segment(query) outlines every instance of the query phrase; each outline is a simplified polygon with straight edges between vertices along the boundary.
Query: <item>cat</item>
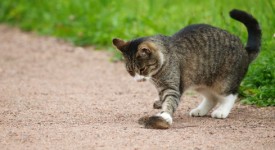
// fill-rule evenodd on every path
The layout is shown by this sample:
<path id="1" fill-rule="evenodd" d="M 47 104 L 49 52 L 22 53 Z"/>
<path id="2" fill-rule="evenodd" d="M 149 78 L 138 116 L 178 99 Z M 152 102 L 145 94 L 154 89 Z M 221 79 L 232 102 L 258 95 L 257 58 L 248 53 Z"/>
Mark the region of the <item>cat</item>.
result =
<path id="1" fill-rule="evenodd" d="M 244 47 L 239 38 L 222 29 L 205 24 L 200 24 L 190 25 L 182 29 L 178 32 L 171 36 L 158 35 L 138 38 L 127 42 L 118 38 L 114 38 L 112 42 L 115 47 L 122 52 L 128 73 L 138 82 L 149 80 L 154 84 L 158 91 L 159 96 L 159 100 L 154 103 L 153 108 L 162 110 L 154 116 L 149 117 L 145 125 L 146 128 L 161 129 L 166 129 L 171 127 L 173 120 L 173 115 L 179 104 L 182 94 L 188 90 L 193 90 L 199 93 L 203 96 L 203 100 L 195 109 L 191 110 L 190 115 L 194 117 L 205 116 L 213 108 L 218 105 L 217 109 L 212 112 L 211 117 L 220 119 L 227 118 L 237 98 L 237 94 L 239 86 L 247 71 L 250 63 L 254 60 L 260 51 L 261 41 L 261 30 L 258 21 L 250 14 L 241 10 L 233 9 L 229 14 L 234 19 L 241 22 L 246 26 L 248 33 L 248 38 L 247 45 Z"/>

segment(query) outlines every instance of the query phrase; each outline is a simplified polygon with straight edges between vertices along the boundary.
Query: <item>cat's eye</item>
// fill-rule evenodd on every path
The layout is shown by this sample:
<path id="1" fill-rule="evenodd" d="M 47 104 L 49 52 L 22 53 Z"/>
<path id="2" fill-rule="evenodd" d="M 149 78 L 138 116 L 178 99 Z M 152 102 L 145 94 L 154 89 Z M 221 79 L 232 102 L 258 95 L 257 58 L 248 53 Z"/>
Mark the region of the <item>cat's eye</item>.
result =
<path id="1" fill-rule="evenodd" d="M 142 73 L 147 69 L 145 67 L 140 69 L 140 73 Z"/>
<path id="2" fill-rule="evenodd" d="M 127 70 L 130 75 L 133 76 L 134 75 L 134 71 L 131 70 Z"/>
<path id="3" fill-rule="evenodd" d="M 133 70 L 127 68 L 128 73 L 132 76 L 135 74 Z"/>
<path id="4" fill-rule="evenodd" d="M 134 71 L 131 70 L 128 64 L 126 64 L 126 69 L 128 73 L 132 76 L 134 75 Z"/>

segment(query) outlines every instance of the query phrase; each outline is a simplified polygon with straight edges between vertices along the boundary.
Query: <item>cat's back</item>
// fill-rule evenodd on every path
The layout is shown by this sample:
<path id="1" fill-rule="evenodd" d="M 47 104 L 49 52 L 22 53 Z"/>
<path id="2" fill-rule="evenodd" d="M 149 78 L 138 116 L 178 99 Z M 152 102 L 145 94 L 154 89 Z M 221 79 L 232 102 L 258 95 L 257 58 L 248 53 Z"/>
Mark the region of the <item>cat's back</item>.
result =
<path id="1" fill-rule="evenodd" d="M 210 49 L 212 52 L 217 51 L 221 52 L 221 50 L 226 51 L 238 51 L 237 53 L 241 52 L 242 53 L 243 46 L 240 39 L 236 36 L 230 33 L 225 30 L 206 24 L 193 24 L 195 25 L 190 25 L 182 29 L 176 33 L 171 37 L 173 47 L 178 47 L 179 49 L 177 50 L 185 50 L 194 52 L 198 51 L 203 52 L 209 52 Z"/>
<path id="2" fill-rule="evenodd" d="M 192 25 L 187 26 L 176 33 L 171 37 L 175 39 L 178 38 L 180 38 L 192 35 L 192 34 L 205 33 L 208 31 L 214 30 L 218 29 L 210 25 L 206 24 L 194 24 Z"/>
<path id="3" fill-rule="evenodd" d="M 193 24 L 195 25 L 190 25 L 182 29 L 173 35 L 172 38 L 174 40 L 179 40 L 190 37 L 193 38 L 206 38 L 204 39 L 213 38 L 230 38 L 239 40 L 239 38 L 222 29 L 206 24 Z M 217 37 L 218 36 L 220 37 Z"/>

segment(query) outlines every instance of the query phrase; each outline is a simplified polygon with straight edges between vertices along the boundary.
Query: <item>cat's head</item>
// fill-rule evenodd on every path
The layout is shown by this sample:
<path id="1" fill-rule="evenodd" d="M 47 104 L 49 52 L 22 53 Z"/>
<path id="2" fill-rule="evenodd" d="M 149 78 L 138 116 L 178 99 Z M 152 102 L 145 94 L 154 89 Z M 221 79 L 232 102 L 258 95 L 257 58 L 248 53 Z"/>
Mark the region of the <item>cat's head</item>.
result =
<path id="1" fill-rule="evenodd" d="M 159 71 L 164 62 L 164 58 L 163 54 L 160 50 L 158 44 L 153 40 L 147 37 L 145 38 L 141 38 L 126 42 L 122 40 L 117 38 L 113 39 L 113 44 L 117 49 L 121 51 L 125 60 L 126 68 L 128 72 L 135 80 L 139 82 L 141 81 L 145 81 L 149 79 L 155 74 Z"/>

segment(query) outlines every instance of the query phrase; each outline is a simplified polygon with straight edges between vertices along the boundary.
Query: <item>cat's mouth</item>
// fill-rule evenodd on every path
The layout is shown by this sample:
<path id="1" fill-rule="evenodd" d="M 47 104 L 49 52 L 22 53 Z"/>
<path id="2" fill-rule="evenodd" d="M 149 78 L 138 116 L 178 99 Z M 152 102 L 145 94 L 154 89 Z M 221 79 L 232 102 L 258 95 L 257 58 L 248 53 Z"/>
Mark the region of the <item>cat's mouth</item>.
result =
<path id="1" fill-rule="evenodd" d="M 138 79 L 135 81 L 139 82 L 143 82 L 147 80 L 144 78 L 142 79 Z"/>
<path id="2" fill-rule="evenodd" d="M 137 74 L 134 76 L 134 80 L 138 82 L 143 82 L 147 80 L 149 78 L 142 75 Z"/>

